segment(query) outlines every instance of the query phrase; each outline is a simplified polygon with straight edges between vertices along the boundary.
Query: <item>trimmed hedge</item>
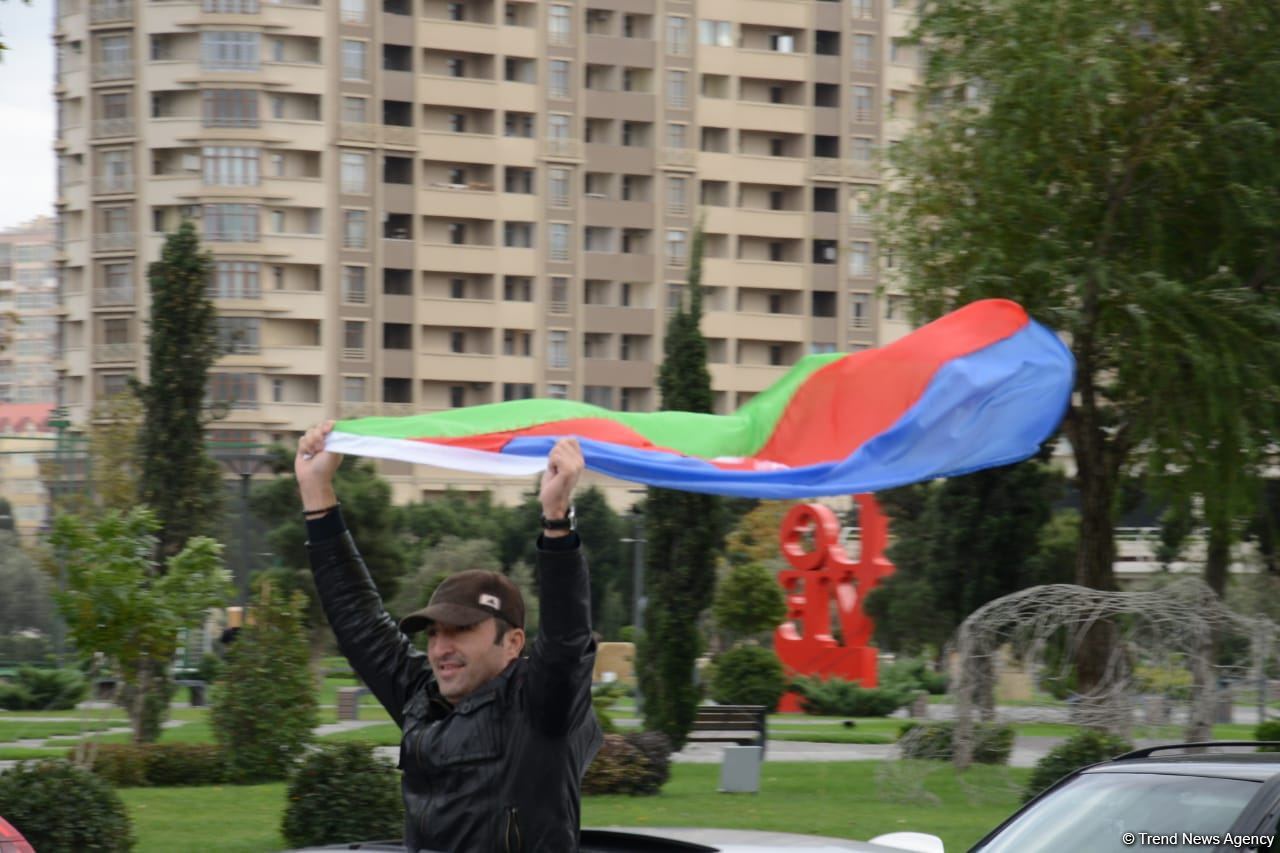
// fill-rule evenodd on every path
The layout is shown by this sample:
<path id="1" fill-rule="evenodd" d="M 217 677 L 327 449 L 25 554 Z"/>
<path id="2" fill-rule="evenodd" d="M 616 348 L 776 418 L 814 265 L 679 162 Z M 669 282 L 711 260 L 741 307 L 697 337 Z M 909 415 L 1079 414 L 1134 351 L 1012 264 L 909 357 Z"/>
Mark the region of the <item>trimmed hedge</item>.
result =
<path id="1" fill-rule="evenodd" d="M 373 744 L 354 741 L 321 745 L 305 757 L 290 778 L 287 791 L 288 802 L 282 824 L 282 834 L 291 847 L 334 844 L 373 839 L 399 838 L 403 835 L 405 817 L 399 772 L 391 763 L 375 756 Z"/>
<path id="2" fill-rule="evenodd" d="M 954 753 L 954 723 L 948 722 L 919 723 L 912 721 L 900 727 L 898 744 L 903 758 L 913 759 L 952 760 Z M 992 723 L 979 723 L 974 726 L 974 739 L 972 756 L 974 763 L 993 764 L 1008 764 L 1016 733 L 1011 726 Z"/>
<path id="3" fill-rule="evenodd" d="M 215 745 L 174 742 L 143 744 L 97 744 L 92 772 L 116 787 L 175 786 L 193 786 L 222 784 L 232 781 L 224 751 Z"/>
<path id="4" fill-rule="evenodd" d="M 63 760 L 44 760 L 39 762 L 23 762 L 0 775 L 0 814 L 21 832 L 34 849 L 42 853 L 80 853 L 84 851 L 130 851 L 136 843 L 128 814 L 122 801 L 106 781 Z"/>
<path id="5" fill-rule="evenodd" d="M 1280 741 L 1280 720 L 1270 720 L 1258 724 L 1255 730 L 1255 739 L 1261 741 Z M 1260 747 L 1259 751 L 1267 752 L 1280 751 L 1280 747 L 1270 746 L 1272 747 Z"/>
<path id="6" fill-rule="evenodd" d="M 854 682 L 839 678 L 796 677 L 790 686 L 799 694 L 801 707 L 805 714 L 831 716 L 872 717 L 887 716 L 908 703 L 912 697 L 910 691 L 887 688 L 864 688 Z"/>
<path id="7" fill-rule="evenodd" d="M 582 782 L 582 793 L 586 796 L 617 794 L 640 796 L 657 794 L 670 776 L 669 766 L 670 742 L 666 735 L 656 732 L 633 732 L 626 735 L 606 734 L 600 750 L 588 768 Z"/>
<path id="8" fill-rule="evenodd" d="M 19 667 L 13 684 L 0 684 L 0 708 L 12 711 L 37 710 L 72 710 L 87 695 L 88 685 L 81 673 L 74 669 L 43 669 L 27 666 Z"/>
<path id="9" fill-rule="evenodd" d="M 771 712 L 777 708 L 778 703 L 786 689 L 786 679 L 782 665 L 773 650 L 758 646 L 741 645 L 724 652 L 716 657 L 713 663 L 710 695 L 717 703 L 729 705 L 764 705 Z"/>
<path id="10" fill-rule="evenodd" d="M 1125 739 L 1098 730 L 1086 729 L 1075 734 L 1054 748 L 1037 762 L 1023 794 L 1023 802 L 1028 801 L 1060 779 L 1080 768 L 1113 758 L 1133 749 L 1133 745 Z"/>

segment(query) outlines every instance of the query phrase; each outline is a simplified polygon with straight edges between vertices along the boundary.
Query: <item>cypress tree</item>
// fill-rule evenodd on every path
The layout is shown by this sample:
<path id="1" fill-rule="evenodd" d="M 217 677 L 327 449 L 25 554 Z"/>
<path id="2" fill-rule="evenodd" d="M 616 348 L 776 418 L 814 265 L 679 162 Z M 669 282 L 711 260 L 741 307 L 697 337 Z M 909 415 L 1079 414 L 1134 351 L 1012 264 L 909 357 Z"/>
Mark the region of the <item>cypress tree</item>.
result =
<path id="1" fill-rule="evenodd" d="M 141 461 L 140 500 L 152 508 L 160 524 L 158 535 L 161 555 L 176 554 L 190 536 L 214 534 L 222 501 L 222 484 L 217 463 L 207 454 L 204 443 L 203 412 L 208 372 L 218 356 L 215 308 L 206 291 L 212 268 L 212 258 L 201 250 L 193 222 L 188 220 L 167 237 L 160 260 L 149 267 L 151 302 L 149 349 L 150 384 L 135 386 L 145 411 L 139 440 Z"/>
<path id="2" fill-rule="evenodd" d="M 722 500 L 715 496 L 650 488 L 646 500 L 646 580 L 648 601 L 637 655 L 646 729 L 664 732 L 677 750 L 683 746 L 691 727 L 700 695 L 694 681 L 694 665 L 703 647 L 697 620 L 712 603 L 715 581 L 715 563 L 724 538 Z M 688 275 L 688 309 L 682 304 L 668 322 L 659 381 L 663 410 L 711 413 L 713 397 L 706 359 L 706 342 L 699 328 L 702 310 L 701 273 L 703 238 L 701 225 L 693 234 Z"/>

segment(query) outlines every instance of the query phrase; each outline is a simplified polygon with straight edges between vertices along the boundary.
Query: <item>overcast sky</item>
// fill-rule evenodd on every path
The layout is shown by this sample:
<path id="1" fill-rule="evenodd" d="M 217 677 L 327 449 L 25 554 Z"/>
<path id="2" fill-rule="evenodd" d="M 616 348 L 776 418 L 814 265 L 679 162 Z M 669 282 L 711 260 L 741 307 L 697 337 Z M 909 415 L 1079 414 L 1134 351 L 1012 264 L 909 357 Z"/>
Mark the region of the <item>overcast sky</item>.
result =
<path id="1" fill-rule="evenodd" d="M 41 214 L 52 214 L 55 189 L 55 160 L 52 149 L 55 127 L 53 90 L 52 0 L 33 0 L 29 4 L 15 0 L 0 1 L 0 38 L 8 47 L 0 61 L 0 229 L 7 228 Z"/>

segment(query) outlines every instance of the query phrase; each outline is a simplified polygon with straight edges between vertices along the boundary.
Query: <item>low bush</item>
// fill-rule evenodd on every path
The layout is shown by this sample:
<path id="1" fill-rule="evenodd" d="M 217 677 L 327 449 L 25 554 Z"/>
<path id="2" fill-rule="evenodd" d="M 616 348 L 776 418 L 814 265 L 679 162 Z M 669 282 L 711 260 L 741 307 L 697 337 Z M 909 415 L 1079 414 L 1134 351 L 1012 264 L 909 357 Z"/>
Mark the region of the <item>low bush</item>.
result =
<path id="1" fill-rule="evenodd" d="M 669 777 L 670 742 L 665 735 L 653 731 L 624 735 L 606 734 L 600 750 L 587 770 L 582 783 L 582 794 L 589 796 L 611 794 L 640 795 L 653 795 L 658 793 Z"/>
<path id="2" fill-rule="evenodd" d="M 0 708 L 13 711 L 36 710 L 72 710 L 87 694 L 89 686 L 79 671 L 72 669 L 39 669 L 34 667 L 24 666 L 19 668 L 12 684 L 0 686 Z"/>
<path id="3" fill-rule="evenodd" d="M 0 814 L 21 832 L 34 849 L 44 853 L 79 853 L 83 851 L 129 851 L 136 845 L 132 826 L 123 802 L 107 782 L 65 761 L 45 760 L 37 763 L 24 762 L 0 774 Z"/>
<path id="4" fill-rule="evenodd" d="M 225 753 L 216 745 L 174 742 L 143 744 L 100 744 L 95 747 L 92 772 L 116 787 L 158 786 L 163 787 L 213 785 L 230 781 Z"/>
<path id="5" fill-rule="evenodd" d="M 911 759 L 952 760 L 954 753 L 954 723 L 946 722 L 918 723 L 913 721 L 905 723 L 901 728 L 898 742 L 902 758 Z M 979 723 L 974 726 L 974 740 L 971 759 L 976 763 L 991 764 L 1008 764 L 1016 733 L 1011 726 L 992 723 Z"/>
<path id="6" fill-rule="evenodd" d="M 1280 742 L 1280 720 L 1269 720 L 1258 724 L 1255 730 L 1255 739 L 1261 741 L 1275 741 Z M 1273 746 L 1259 748 L 1259 751 L 1280 751 L 1280 747 Z"/>
<path id="7" fill-rule="evenodd" d="M 625 687 L 618 681 L 603 683 L 593 688 L 592 695 L 592 705 L 602 730 L 606 733 L 614 733 L 617 729 L 608 710 L 625 694 Z"/>
<path id="8" fill-rule="evenodd" d="M 1117 756 L 1133 749 L 1132 744 L 1123 738 L 1093 729 L 1087 729 L 1074 734 L 1037 761 L 1023 794 L 1023 801 L 1028 801 L 1063 777 L 1076 770 Z"/>
<path id="9" fill-rule="evenodd" d="M 911 701 L 911 693 L 903 690 L 888 688 L 864 688 L 856 683 L 838 678 L 801 677 L 794 679 L 791 686 L 799 694 L 801 707 L 806 714 L 817 715 L 862 717 L 879 717 L 886 716 Z"/>
<path id="10" fill-rule="evenodd" d="M 933 695 L 941 695 L 946 693 L 948 682 L 946 674 L 935 672 L 925 660 L 917 658 L 899 658 L 892 663 L 881 665 L 879 669 L 879 688 L 901 692 L 912 693 L 922 690 Z"/>
<path id="11" fill-rule="evenodd" d="M 404 829 L 404 810 L 399 773 L 391 763 L 375 755 L 371 744 L 360 742 L 327 743 L 312 751 L 301 763 L 289 779 L 287 793 L 287 805 L 282 825 L 282 834 L 291 847 L 299 847 L 402 837 Z"/>
<path id="12" fill-rule="evenodd" d="M 773 651 L 764 647 L 743 645 L 730 649 L 715 658 L 710 680 L 710 695 L 717 703 L 733 705 L 764 705 L 771 712 L 776 709 L 779 701 L 786 689 L 786 680 L 782 665 Z"/>

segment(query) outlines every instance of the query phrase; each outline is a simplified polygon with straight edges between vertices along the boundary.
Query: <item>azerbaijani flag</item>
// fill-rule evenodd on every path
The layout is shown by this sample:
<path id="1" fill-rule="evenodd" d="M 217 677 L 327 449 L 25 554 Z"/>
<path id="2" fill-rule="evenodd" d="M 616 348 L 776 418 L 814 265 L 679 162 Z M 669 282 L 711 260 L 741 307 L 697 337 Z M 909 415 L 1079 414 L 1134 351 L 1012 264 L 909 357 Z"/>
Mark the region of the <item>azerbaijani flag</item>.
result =
<path id="1" fill-rule="evenodd" d="M 339 421 L 327 441 L 328 450 L 495 475 L 525 476 L 543 471 L 548 453 L 559 437 L 578 436 L 588 469 L 624 480 L 672 489 L 756 498 L 791 499 L 872 492 L 938 477 L 952 476 L 1027 459 L 1053 434 L 1065 412 L 1073 385 L 1074 359 L 1054 333 L 1032 320 L 1018 304 L 1004 300 L 983 300 L 957 310 L 884 347 L 847 354 L 817 354 L 804 357 L 777 382 L 730 415 L 665 412 L 641 413 L 617 412 L 574 401 L 538 399 L 505 402 L 404 417 L 374 417 Z"/>

